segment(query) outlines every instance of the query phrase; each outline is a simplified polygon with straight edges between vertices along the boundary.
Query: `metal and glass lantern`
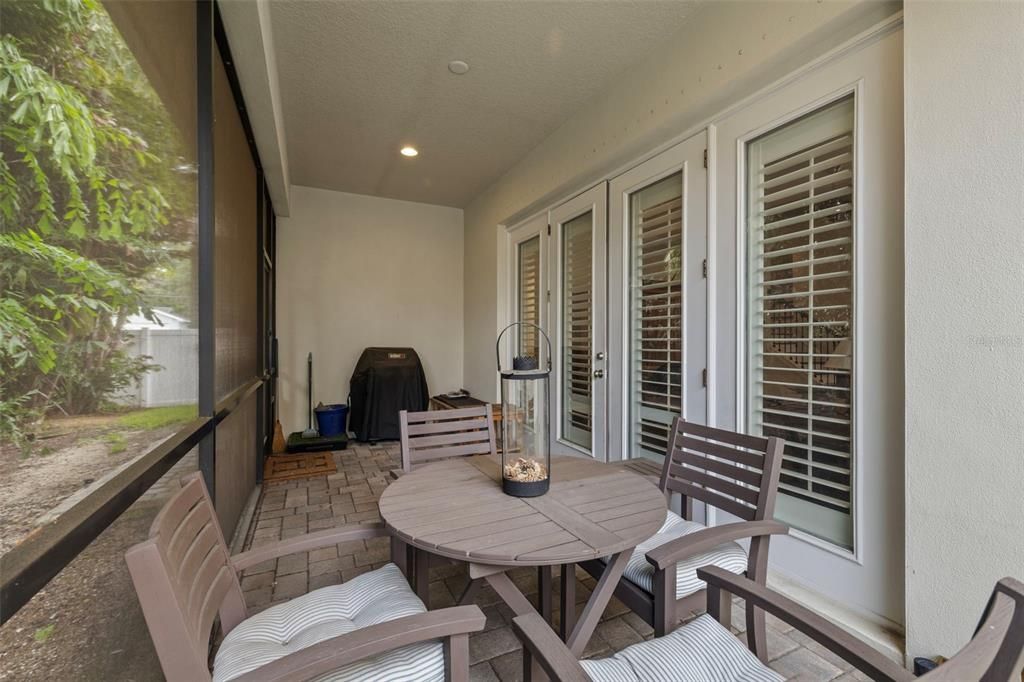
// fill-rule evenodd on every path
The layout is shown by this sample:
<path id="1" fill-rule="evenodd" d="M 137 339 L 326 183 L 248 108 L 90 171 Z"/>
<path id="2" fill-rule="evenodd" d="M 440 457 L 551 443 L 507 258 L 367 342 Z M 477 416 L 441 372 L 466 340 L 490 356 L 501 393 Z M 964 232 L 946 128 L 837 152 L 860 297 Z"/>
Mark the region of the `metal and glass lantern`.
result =
<path id="1" fill-rule="evenodd" d="M 503 492 L 518 497 L 530 497 L 542 495 L 548 491 L 550 482 L 550 443 L 549 384 L 551 368 L 551 348 L 549 339 L 540 327 L 532 324 L 516 322 L 501 330 L 496 345 L 497 363 L 501 381 L 501 405 L 502 411 L 501 432 L 502 480 Z M 546 341 L 547 357 L 541 365 L 539 340 L 534 334 L 531 343 L 519 343 L 513 358 L 511 371 L 503 370 L 501 364 L 500 343 L 503 335 L 512 327 L 531 328 Z"/>

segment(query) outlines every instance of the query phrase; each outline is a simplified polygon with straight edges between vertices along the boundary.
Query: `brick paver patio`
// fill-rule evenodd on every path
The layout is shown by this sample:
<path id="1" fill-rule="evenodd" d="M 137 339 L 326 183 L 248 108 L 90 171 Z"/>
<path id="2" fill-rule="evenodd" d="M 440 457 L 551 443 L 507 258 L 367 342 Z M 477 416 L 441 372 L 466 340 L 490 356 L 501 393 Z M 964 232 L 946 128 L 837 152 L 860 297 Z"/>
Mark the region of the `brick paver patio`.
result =
<path id="1" fill-rule="evenodd" d="M 282 539 L 348 523 L 379 521 L 377 500 L 390 480 L 389 471 L 399 466 L 398 443 L 357 444 L 333 455 L 339 471 L 332 475 L 265 485 L 246 539 L 246 549 Z M 386 537 L 365 541 L 358 541 L 270 561 L 247 570 L 241 580 L 248 606 L 254 612 L 320 587 L 346 581 L 359 574 L 377 568 L 389 560 L 389 547 Z M 511 628 L 512 613 L 488 586 L 480 588 L 475 601 L 487 616 L 486 630 L 470 637 L 471 680 L 510 682 L 521 679 L 521 646 Z M 768 646 L 772 667 L 789 679 L 811 681 L 840 680 L 868 680 L 850 666 L 787 625 L 768 616 Z M 652 629 L 613 597 L 584 655 L 601 657 L 653 636 Z M 463 566 L 449 565 L 432 568 L 429 606 L 434 609 L 453 605 L 469 579 Z M 513 581 L 536 603 L 537 583 L 535 570 L 512 572 Z M 595 581 L 580 570 L 577 575 L 577 601 L 581 603 L 588 598 Z M 742 601 L 733 608 L 734 630 L 740 635 L 744 629 Z"/>

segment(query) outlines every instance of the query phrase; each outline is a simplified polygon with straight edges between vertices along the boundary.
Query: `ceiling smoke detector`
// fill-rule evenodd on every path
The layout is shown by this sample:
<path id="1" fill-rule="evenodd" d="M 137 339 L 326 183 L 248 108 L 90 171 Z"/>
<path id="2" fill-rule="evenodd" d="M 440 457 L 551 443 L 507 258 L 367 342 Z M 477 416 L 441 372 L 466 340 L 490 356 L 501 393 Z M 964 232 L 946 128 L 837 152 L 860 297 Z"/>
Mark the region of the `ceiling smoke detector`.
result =
<path id="1" fill-rule="evenodd" d="M 460 60 L 454 60 L 448 63 L 448 70 L 455 75 L 462 75 L 468 72 L 470 69 L 469 65 L 465 62 Z"/>

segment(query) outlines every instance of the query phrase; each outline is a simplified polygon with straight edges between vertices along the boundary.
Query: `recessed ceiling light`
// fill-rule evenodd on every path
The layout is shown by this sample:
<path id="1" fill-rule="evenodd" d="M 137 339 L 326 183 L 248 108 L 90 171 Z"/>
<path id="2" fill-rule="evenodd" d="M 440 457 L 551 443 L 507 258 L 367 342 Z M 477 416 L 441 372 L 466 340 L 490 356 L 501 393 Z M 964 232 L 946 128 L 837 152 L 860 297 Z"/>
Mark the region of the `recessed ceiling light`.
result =
<path id="1" fill-rule="evenodd" d="M 456 75 L 462 75 L 466 73 L 470 70 L 470 66 L 465 61 L 455 60 L 448 63 L 448 68 L 450 72 Z"/>
<path id="2" fill-rule="evenodd" d="M 407 157 L 414 157 L 418 155 L 418 150 L 414 147 L 408 145 L 401 148 L 400 153 Z"/>

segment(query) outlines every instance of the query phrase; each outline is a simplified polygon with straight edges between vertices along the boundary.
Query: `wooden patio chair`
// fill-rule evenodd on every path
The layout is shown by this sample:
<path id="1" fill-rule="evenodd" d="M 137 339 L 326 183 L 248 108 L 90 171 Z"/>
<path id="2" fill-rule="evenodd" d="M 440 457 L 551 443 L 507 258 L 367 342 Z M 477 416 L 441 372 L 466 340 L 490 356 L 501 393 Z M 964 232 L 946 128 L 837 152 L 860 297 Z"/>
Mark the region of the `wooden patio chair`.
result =
<path id="1" fill-rule="evenodd" d="M 324 587 L 248 617 L 238 577 L 241 570 L 285 555 L 385 535 L 381 524 L 351 525 L 300 536 L 231 556 L 202 478 L 198 473 L 186 477 L 183 487 L 156 516 L 147 540 L 129 549 L 125 557 L 164 674 L 169 681 L 304 680 L 330 673 L 332 680 L 393 679 L 414 680 L 468 680 L 468 633 L 483 630 L 486 618 L 476 606 L 464 606 L 428 612 L 393 563 L 364 574 L 344 584 Z M 215 656 L 212 673 L 208 666 L 211 633 L 218 614 L 224 638 Z"/>
<path id="2" fill-rule="evenodd" d="M 456 457 L 480 455 L 497 455 L 494 424 L 491 405 L 487 404 L 468 408 L 411 412 L 404 410 L 400 412 L 400 426 L 402 469 L 392 471 L 392 477 L 397 478 L 419 466 L 433 462 Z M 427 602 L 429 587 L 429 565 L 431 561 L 450 562 L 423 552 L 417 552 L 397 538 L 392 536 L 391 555 L 413 584 L 419 597 Z M 464 603 L 470 599 L 478 584 L 471 582 L 459 603 Z M 417 572 L 417 562 L 427 568 Z"/>
<path id="3" fill-rule="evenodd" d="M 431 462 L 454 457 L 480 455 L 497 455 L 494 425 L 491 408 L 488 404 L 463 409 L 410 412 L 404 410 L 400 412 L 400 424 L 402 468 L 398 475 L 412 471 L 415 467 Z"/>
<path id="4" fill-rule="evenodd" d="M 656 637 L 666 634 L 688 613 L 703 607 L 704 585 L 696 576 L 697 568 L 709 564 L 720 566 L 738 574 L 743 574 L 760 584 L 765 584 L 770 535 L 788 533 L 788 527 L 773 520 L 781 464 L 782 442 L 776 438 L 757 437 L 691 423 L 677 417 L 671 426 L 668 448 L 658 484 L 669 500 L 674 492 L 682 496 L 682 517 L 668 509 L 665 523 L 656 535 L 636 548 L 614 594 L 655 629 Z M 693 520 L 693 500 L 698 500 L 738 517 L 741 521 L 708 528 Z M 764 655 L 764 614 L 754 608 L 747 611 L 747 627 L 752 649 Z M 581 564 L 592 576 L 599 577 L 604 567 L 600 560 Z M 749 554 L 736 540 L 750 539 Z"/>
<path id="5" fill-rule="evenodd" d="M 713 565 L 697 570 L 698 576 L 707 583 L 707 613 L 663 637 L 635 644 L 607 658 L 578 661 L 538 614 L 522 615 L 513 619 L 513 628 L 525 645 L 524 670 L 528 670 L 533 659 L 552 679 L 564 682 L 659 682 L 672 679 L 701 680 L 705 682 L 780 682 L 785 678 L 769 668 L 731 634 L 725 612 L 718 607 L 731 593 L 784 621 L 852 665 L 870 679 L 883 682 L 907 682 L 920 679 L 929 682 L 1019 682 L 1024 666 L 1024 582 L 1007 577 L 996 584 L 972 639 L 951 659 L 920 678 L 824 617 L 754 581 Z"/>

